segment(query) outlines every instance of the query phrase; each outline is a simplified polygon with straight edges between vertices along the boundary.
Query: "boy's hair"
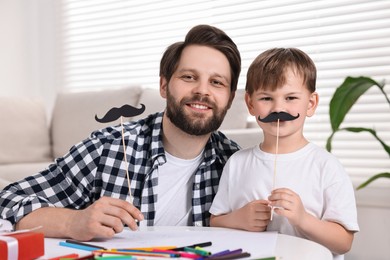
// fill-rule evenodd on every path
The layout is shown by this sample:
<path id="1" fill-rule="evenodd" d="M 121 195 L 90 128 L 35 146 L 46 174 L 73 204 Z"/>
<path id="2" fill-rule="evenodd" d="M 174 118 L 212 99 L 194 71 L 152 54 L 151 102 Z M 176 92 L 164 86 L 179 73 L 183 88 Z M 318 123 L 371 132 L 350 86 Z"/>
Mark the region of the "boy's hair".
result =
<path id="1" fill-rule="evenodd" d="M 314 63 L 310 57 L 304 52 L 296 48 L 274 48 L 266 51 L 257 56 L 248 69 L 246 85 L 245 89 L 248 94 L 251 95 L 257 90 L 261 89 L 268 90 L 274 90 L 283 85 L 286 81 L 286 69 L 292 69 L 294 73 L 302 77 L 303 78 L 303 82 L 311 93 L 315 92 L 316 88 L 316 68 Z"/>
<path id="2" fill-rule="evenodd" d="M 160 77 L 164 76 L 168 82 L 177 68 L 183 49 L 190 45 L 199 45 L 213 48 L 223 53 L 229 61 L 231 76 L 231 90 L 232 92 L 236 91 L 239 76 L 241 69 L 241 59 L 239 51 L 236 45 L 226 33 L 215 27 L 207 25 L 199 25 L 192 28 L 187 34 L 184 42 L 178 42 L 170 45 L 164 53 L 160 63 Z"/>

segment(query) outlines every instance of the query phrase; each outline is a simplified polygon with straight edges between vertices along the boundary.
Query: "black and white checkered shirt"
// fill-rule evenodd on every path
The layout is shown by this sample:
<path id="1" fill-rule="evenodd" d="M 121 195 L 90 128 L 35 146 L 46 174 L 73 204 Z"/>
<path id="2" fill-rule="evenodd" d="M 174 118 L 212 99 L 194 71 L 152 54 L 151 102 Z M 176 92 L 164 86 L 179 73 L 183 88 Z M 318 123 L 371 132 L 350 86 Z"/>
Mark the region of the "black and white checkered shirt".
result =
<path id="1" fill-rule="evenodd" d="M 121 132 L 121 125 L 93 132 L 89 138 L 72 147 L 64 157 L 58 159 L 45 170 L 35 175 L 8 186 L 0 192 L 0 217 L 15 223 L 34 210 L 44 207 L 63 207 L 75 209 L 81 209 L 85 208 L 101 197 L 106 196 L 129 200 Z M 124 124 L 125 134 L 125 140 L 129 174 L 131 179 L 131 192 L 134 198 L 133 204 L 144 214 L 146 225 L 154 225 L 155 213 L 155 205 L 158 199 L 155 188 L 158 184 L 157 168 L 166 162 L 162 140 L 162 121 L 163 113 L 157 113 L 139 121 Z M 213 132 L 205 148 L 203 160 L 193 176 L 192 197 L 192 215 L 193 225 L 200 226 L 209 226 L 209 209 L 216 193 L 224 164 L 232 154 L 239 149 L 238 145 L 219 132 Z"/>

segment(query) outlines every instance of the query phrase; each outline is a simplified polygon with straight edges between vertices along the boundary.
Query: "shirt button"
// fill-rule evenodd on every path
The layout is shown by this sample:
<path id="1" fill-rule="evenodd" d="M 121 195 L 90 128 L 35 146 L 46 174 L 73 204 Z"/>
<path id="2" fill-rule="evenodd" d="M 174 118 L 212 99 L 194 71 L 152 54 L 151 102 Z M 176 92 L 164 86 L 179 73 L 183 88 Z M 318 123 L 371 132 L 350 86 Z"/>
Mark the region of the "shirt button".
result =
<path id="1" fill-rule="evenodd" d="M 195 189 L 197 189 L 197 191 L 200 187 L 200 184 L 196 183 L 198 184 L 195 184 Z"/>

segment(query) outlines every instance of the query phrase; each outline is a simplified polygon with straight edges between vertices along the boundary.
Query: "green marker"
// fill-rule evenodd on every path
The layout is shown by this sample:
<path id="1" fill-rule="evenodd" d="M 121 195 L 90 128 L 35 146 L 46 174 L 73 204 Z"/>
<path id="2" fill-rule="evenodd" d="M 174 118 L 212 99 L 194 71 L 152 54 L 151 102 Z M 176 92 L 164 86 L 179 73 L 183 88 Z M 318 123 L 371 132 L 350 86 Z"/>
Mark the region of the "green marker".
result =
<path id="1" fill-rule="evenodd" d="M 207 256 L 211 254 L 211 253 L 206 251 L 202 249 L 198 249 L 189 247 L 184 247 L 184 251 L 194 253 L 198 255 L 205 256 Z"/>

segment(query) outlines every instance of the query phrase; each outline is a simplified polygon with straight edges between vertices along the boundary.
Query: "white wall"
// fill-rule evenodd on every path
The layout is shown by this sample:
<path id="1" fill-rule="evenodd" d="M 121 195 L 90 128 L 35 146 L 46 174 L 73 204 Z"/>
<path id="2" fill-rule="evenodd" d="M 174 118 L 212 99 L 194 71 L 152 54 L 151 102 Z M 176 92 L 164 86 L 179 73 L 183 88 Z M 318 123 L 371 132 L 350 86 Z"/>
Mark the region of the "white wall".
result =
<path id="1" fill-rule="evenodd" d="M 354 242 L 351 250 L 345 257 L 346 260 L 362 260 L 366 259 L 375 260 L 389 260 L 390 258 L 390 190 L 388 186 L 389 179 L 378 179 L 377 181 L 360 190 L 355 191 L 357 201 L 358 211 L 358 219 L 360 227 L 360 231 L 355 236 Z"/>
<path id="2" fill-rule="evenodd" d="M 56 91 L 61 87 L 56 83 L 57 67 L 56 50 L 57 36 L 55 29 L 54 22 L 58 20 L 53 18 L 57 14 L 55 1 L 47 0 L 0 0 L 0 73 L 0 96 L 28 96 L 44 99 L 49 109 L 53 104 Z"/>
<path id="3" fill-rule="evenodd" d="M 45 99 L 49 112 L 54 101 L 55 95 L 61 88 L 61 84 L 58 80 L 60 53 L 60 47 L 55 24 L 58 13 L 58 0 L 0 0 L 0 96 L 30 96 Z M 389 259 L 390 253 L 390 188 L 383 188 L 380 182 L 356 192 L 358 205 L 359 223 L 362 231 L 356 235 L 352 251 L 346 255 L 346 259 L 351 260 L 376 259 Z"/>

